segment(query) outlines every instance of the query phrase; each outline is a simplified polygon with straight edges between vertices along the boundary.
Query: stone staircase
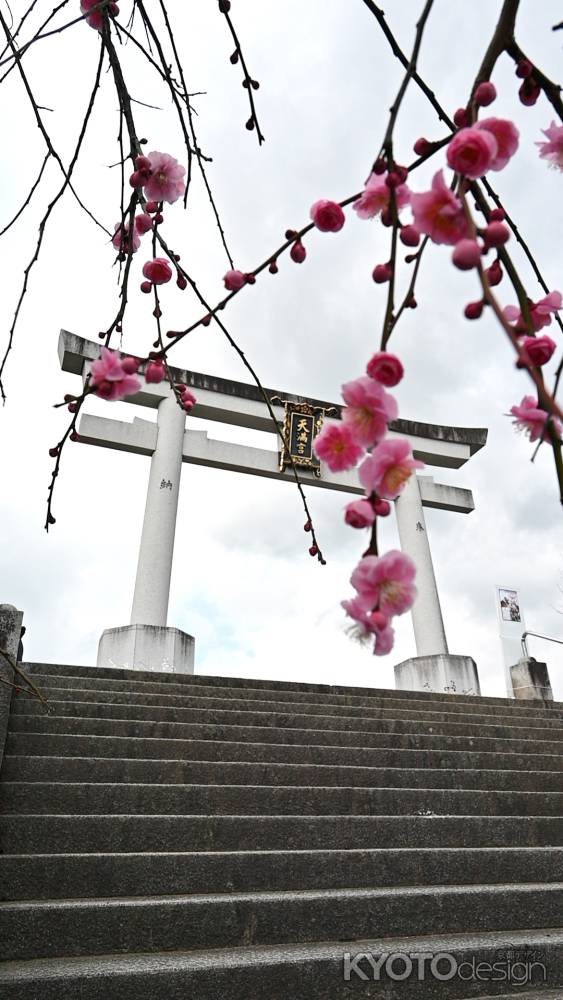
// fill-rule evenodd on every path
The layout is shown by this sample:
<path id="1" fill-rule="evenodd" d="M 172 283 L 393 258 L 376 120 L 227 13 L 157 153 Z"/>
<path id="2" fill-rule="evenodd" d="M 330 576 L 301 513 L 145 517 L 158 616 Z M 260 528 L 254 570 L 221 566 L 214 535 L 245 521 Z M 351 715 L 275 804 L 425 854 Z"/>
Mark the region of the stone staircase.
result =
<path id="1" fill-rule="evenodd" d="M 25 696 L 14 696 L 0 787 L 0 996 L 4 1000 L 346 1000 L 354 995 L 385 1000 L 438 1000 L 563 998 L 563 707 L 496 699 L 35 664 L 25 666 L 49 699 L 50 711 Z M 378 979 L 374 968 L 383 955 L 404 955 L 382 963 Z M 472 971 L 480 963 L 498 963 L 495 971 Z M 417 978 L 422 955 L 425 978 Z"/>

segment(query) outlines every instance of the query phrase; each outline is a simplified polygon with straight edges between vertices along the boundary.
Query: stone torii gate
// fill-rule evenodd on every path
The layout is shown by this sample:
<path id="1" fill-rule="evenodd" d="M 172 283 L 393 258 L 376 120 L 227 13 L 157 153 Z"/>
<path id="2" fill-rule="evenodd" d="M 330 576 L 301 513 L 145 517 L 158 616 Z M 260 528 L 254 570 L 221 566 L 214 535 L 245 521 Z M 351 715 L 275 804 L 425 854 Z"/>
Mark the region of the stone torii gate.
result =
<path id="1" fill-rule="evenodd" d="M 151 457 L 151 463 L 130 625 L 106 630 L 100 639 L 97 666 L 123 666 L 139 669 L 193 672 L 194 638 L 166 624 L 182 462 L 294 482 L 291 468 L 280 472 L 279 452 L 208 438 L 207 431 L 185 430 L 185 412 L 179 407 L 167 382 L 148 384 L 143 381 L 141 390 L 124 401 L 157 410 L 157 422 L 136 417 L 130 422 L 84 414 L 78 427 L 80 442 Z M 431 475 L 412 476 L 395 505 L 401 548 L 413 558 L 417 568 L 418 597 L 411 612 L 418 656 L 395 667 L 398 688 L 480 692 L 475 665 L 470 657 L 449 655 L 424 517 L 424 507 L 468 513 L 475 509 L 471 490 L 436 483 Z M 257 386 L 172 368 L 174 381 L 186 383 L 195 390 L 197 400 L 193 416 L 275 434 L 273 422 Z M 487 430 L 449 427 L 400 419 L 390 425 L 389 436 L 409 439 L 415 456 L 430 466 L 459 468 L 486 443 Z M 85 377 L 100 351 L 99 343 L 85 340 L 63 330 L 58 341 L 61 369 Z M 304 484 L 354 494 L 363 494 L 356 471 L 333 473 L 322 462 L 320 470 L 298 469 Z M 304 403 L 340 416 L 340 407 L 330 403 L 266 389 L 278 424 L 283 424 L 285 413 L 283 403 Z"/>

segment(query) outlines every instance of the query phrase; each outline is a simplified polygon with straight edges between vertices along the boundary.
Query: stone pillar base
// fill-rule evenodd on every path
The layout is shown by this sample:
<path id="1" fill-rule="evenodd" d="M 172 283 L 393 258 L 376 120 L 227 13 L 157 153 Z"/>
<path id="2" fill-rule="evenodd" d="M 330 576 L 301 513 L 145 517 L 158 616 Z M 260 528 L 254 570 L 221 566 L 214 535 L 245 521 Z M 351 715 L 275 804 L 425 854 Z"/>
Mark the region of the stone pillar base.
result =
<path id="1" fill-rule="evenodd" d="M 546 664 L 531 658 L 521 658 L 517 663 L 511 666 L 510 670 L 514 695 L 515 699 L 536 700 L 547 702 L 553 701 L 553 694 Z"/>
<path id="2" fill-rule="evenodd" d="M 194 674 L 194 651 L 195 641 L 193 637 L 176 628 L 136 624 L 104 630 L 100 639 L 97 660 L 97 667 L 122 668 L 155 672 L 166 672 L 186 674 Z"/>
<path id="3" fill-rule="evenodd" d="M 422 691 L 463 695 L 481 695 L 477 667 L 473 659 L 467 656 L 447 654 L 436 654 L 438 655 L 412 657 L 395 666 L 395 686 L 397 690 Z"/>

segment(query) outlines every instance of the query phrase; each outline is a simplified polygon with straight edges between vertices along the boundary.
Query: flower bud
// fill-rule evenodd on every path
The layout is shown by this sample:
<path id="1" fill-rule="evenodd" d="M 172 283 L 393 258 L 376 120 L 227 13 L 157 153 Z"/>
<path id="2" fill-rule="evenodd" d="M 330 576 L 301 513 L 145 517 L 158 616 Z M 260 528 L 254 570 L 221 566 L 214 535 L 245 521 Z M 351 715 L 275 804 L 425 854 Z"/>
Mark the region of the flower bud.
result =
<path id="1" fill-rule="evenodd" d="M 493 83 L 489 81 L 482 81 L 477 87 L 473 96 L 476 106 L 485 107 L 493 103 L 497 96 L 497 92 Z"/>

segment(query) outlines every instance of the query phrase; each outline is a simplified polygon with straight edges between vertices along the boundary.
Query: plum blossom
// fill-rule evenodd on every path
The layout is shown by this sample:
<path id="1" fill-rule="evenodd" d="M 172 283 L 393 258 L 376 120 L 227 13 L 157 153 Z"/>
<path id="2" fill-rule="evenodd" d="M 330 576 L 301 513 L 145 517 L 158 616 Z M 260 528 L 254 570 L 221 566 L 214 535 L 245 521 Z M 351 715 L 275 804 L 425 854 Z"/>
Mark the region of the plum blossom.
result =
<path id="1" fill-rule="evenodd" d="M 121 399 L 138 391 L 141 387 L 141 382 L 136 375 L 127 371 L 130 365 L 124 363 L 129 359 L 122 359 L 118 353 L 102 346 L 100 358 L 93 362 L 91 366 L 91 385 L 96 395 L 110 401 Z"/>
<path id="2" fill-rule="evenodd" d="M 548 414 L 539 407 L 538 401 L 531 396 L 524 396 L 519 405 L 512 405 L 509 415 L 515 418 L 513 422 L 518 430 L 522 431 L 529 436 L 530 441 L 534 442 L 540 439 L 545 440 L 549 438 L 547 423 Z M 552 422 L 556 429 L 558 434 L 561 435 L 561 425 L 558 419 L 553 417 Z"/>
<path id="3" fill-rule="evenodd" d="M 411 195 L 411 207 L 416 227 L 419 231 L 429 236 L 434 243 L 440 244 L 455 245 L 459 240 L 468 236 L 468 225 L 461 202 L 447 186 L 444 180 L 443 171 L 439 170 L 434 176 L 431 191 Z"/>
<path id="4" fill-rule="evenodd" d="M 398 384 L 401 380 L 404 374 L 403 366 L 399 358 L 388 352 L 381 351 L 375 353 L 368 363 L 366 369 L 367 375 L 376 381 L 387 387 L 392 387 Z"/>
<path id="5" fill-rule="evenodd" d="M 350 526 L 356 528 L 363 528 L 371 526 L 375 519 L 375 512 L 371 503 L 364 499 L 351 502 L 345 508 L 345 522 Z"/>
<path id="6" fill-rule="evenodd" d="M 112 244 L 117 251 L 126 254 L 129 250 L 129 228 L 128 224 L 123 224 L 119 222 L 114 225 L 114 235 L 112 239 Z M 133 253 L 137 251 L 141 244 L 141 237 L 135 224 L 133 229 L 132 250 Z"/>
<path id="7" fill-rule="evenodd" d="M 548 129 L 542 130 L 543 134 L 547 137 L 548 142 L 542 141 L 536 143 L 540 150 L 539 156 L 549 161 L 549 166 L 556 168 L 563 171 L 563 125 L 557 125 L 553 120 Z"/>
<path id="8" fill-rule="evenodd" d="M 380 175 L 373 173 L 369 177 L 364 191 L 358 200 L 353 203 L 353 207 L 360 219 L 370 219 L 389 207 L 390 189 L 385 182 L 386 174 Z M 410 191 L 407 185 L 403 183 L 395 187 L 395 200 L 398 211 L 410 201 Z"/>
<path id="9" fill-rule="evenodd" d="M 556 343 L 547 334 L 540 337 L 525 336 L 519 341 L 520 345 L 525 351 L 531 364 L 539 367 L 545 364 L 549 361 L 556 349 Z"/>
<path id="10" fill-rule="evenodd" d="M 225 288 L 230 291 L 239 291 L 246 283 L 246 277 L 244 273 L 239 270 L 234 270 L 234 269 L 226 272 L 223 278 Z"/>
<path id="11" fill-rule="evenodd" d="M 310 216 L 316 227 L 322 232 L 337 232 L 341 230 L 345 222 L 345 215 L 340 205 L 334 201 L 326 200 L 321 200 L 312 205 L 310 212 Z"/>
<path id="12" fill-rule="evenodd" d="M 134 223 L 136 232 L 140 235 L 143 235 L 147 232 L 152 229 L 152 220 L 150 215 L 146 213 L 141 213 L 135 217 Z"/>
<path id="13" fill-rule="evenodd" d="M 394 641 L 394 629 L 389 625 L 387 625 L 381 629 L 375 628 L 375 635 L 374 654 L 379 656 L 382 655 L 387 655 L 393 649 Z"/>
<path id="14" fill-rule="evenodd" d="M 374 655 L 385 655 L 391 651 L 394 641 L 394 631 L 391 627 L 386 616 L 377 611 L 373 613 L 366 609 L 359 597 L 355 597 L 341 602 L 343 608 L 355 624 L 348 629 L 348 634 L 353 638 L 362 643 L 375 637 Z"/>
<path id="15" fill-rule="evenodd" d="M 380 384 L 368 376 L 363 376 L 342 386 L 342 395 L 346 405 L 342 412 L 342 419 L 356 443 L 364 447 L 370 447 L 383 438 L 386 432 L 388 422 L 396 419 L 398 414 L 398 407 L 395 398 L 386 392 Z"/>
<path id="16" fill-rule="evenodd" d="M 369 555 L 362 558 L 351 577 L 351 583 L 358 593 L 359 603 L 371 610 L 376 608 L 389 618 L 395 615 L 399 615 L 409 610 L 416 597 L 416 589 L 413 582 L 416 572 L 415 565 L 411 558 L 398 550 L 391 550 L 380 557 Z"/>
<path id="17" fill-rule="evenodd" d="M 462 129 L 456 133 L 448 145 L 447 150 L 447 161 L 449 166 L 458 173 L 473 179 L 481 177 L 489 170 L 498 152 L 497 143 L 492 133 L 472 127 Z"/>
<path id="18" fill-rule="evenodd" d="M 347 470 L 354 467 L 365 451 L 357 442 L 346 424 L 325 423 L 321 431 L 315 438 L 313 446 L 318 458 L 325 461 L 331 471 L 337 472 Z"/>
<path id="19" fill-rule="evenodd" d="M 150 163 L 151 175 L 144 184 L 144 190 L 146 198 L 151 201 L 163 201 L 172 204 L 185 193 L 185 183 L 183 179 L 185 168 L 173 157 L 166 153 L 154 151 L 146 156 Z"/>
<path id="20" fill-rule="evenodd" d="M 492 117 L 478 121 L 474 127 L 478 129 L 483 130 L 493 135 L 497 145 L 497 152 L 490 165 L 490 169 L 494 171 L 498 171 L 504 168 L 507 164 L 510 158 L 514 155 L 518 148 L 519 142 L 519 132 L 514 123 L 509 120 Z"/>
<path id="21" fill-rule="evenodd" d="M 111 2 L 102 5 L 103 0 L 81 0 L 80 9 L 82 14 L 87 14 L 92 8 L 99 7 L 99 9 L 94 11 L 88 16 L 85 19 L 89 26 L 100 31 L 103 25 L 103 8 L 107 9 L 111 17 L 119 15 L 119 8 L 117 3 Z"/>
<path id="22" fill-rule="evenodd" d="M 396 499 L 402 491 L 407 481 L 416 469 L 424 467 L 424 463 L 413 458 L 410 443 L 405 439 L 386 439 L 380 443 L 364 461 L 359 470 L 359 478 L 367 494 L 377 493 L 379 497 L 390 499 Z"/>
<path id="23" fill-rule="evenodd" d="M 532 325 L 535 331 L 539 330 L 546 326 L 551 324 L 552 320 L 551 314 L 563 309 L 563 297 L 559 291 L 554 290 L 536 303 L 530 302 L 530 313 Z M 505 319 L 509 322 L 515 324 L 516 329 L 526 330 L 526 325 L 521 312 L 516 306 L 509 305 L 504 308 L 503 313 Z"/>
<path id="24" fill-rule="evenodd" d="M 172 276 L 172 269 L 168 261 L 164 258 L 154 258 L 153 260 L 147 261 L 143 267 L 143 274 L 152 284 L 157 285 L 164 284 L 171 280 Z"/>

